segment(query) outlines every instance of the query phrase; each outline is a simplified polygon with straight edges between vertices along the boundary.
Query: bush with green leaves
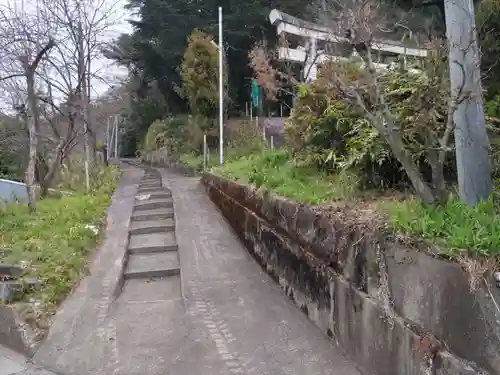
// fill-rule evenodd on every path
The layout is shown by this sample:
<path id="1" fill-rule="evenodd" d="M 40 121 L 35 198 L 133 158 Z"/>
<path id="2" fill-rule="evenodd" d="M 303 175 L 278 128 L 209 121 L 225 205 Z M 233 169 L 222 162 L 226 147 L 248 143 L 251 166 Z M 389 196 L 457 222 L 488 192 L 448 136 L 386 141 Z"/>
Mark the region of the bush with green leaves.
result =
<path id="1" fill-rule="evenodd" d="M 405 172 L 393 154 L 389 146 L 366 118 L 358 105 L 333 83 L 332 74 L 340 67 L 335 62 L 324 66 L 320 71 L 318 79 L 310 84 L 299 85 L 298 95 L 292 114 L 285 126 L 288 144 L 292 149 L 296 162 L 300 165 L 312 165 L 328 171 L 351 170 L 359 174 L 362 182 L 371 186 L 382 187 L 404 185 L 408 183 Z M 448 92 L 447 81 L 443 79 L 443 72 L 438 70 L 415 72 L 410 70 L 390 69 L 378 75 L 379 85 L 390 110 L 402 132 L 405 145 L 429 182 L 431 178 L 431 163 L 428 151 L 434 147 L 439 147 L 436 134 L 443 132 L 446 125 L 448 103 Z M 354 63 L 343 65 L 343 76 L 349 78 L 351 84 L 362 82 L 364 71 Z M 445 166 L 445 175 L 451 179 L 454 175 L 454 159 L 451 153 Z M 363 93 L 364 106 L 371 107 L 369 94 Z"/>
<path id="2" fill-rule="evenodd" d="M 265 148 L 265 142 L 258 129 L 253 122 L 246 119 L 236 119 L 229 119 L 226 123 L 225 139 L 228 147 L 233 155 L 243 156 L 262 152 Z"/>
<path id="3" fill-rule="evenodd" d="M 215 115 L 218 102 L 219 64 L 218 49 L 216 44 L 214 44 L 212 36 L 194 28 L 188 39 L 188 45 L 183 56 L 182 62 L 178 69 L 181 82 L 179 86 L 175 86 L 177 93 L 188 102 L 190 109 L 193 114 L 201 115 L 209 117 Z M 227 80 L 227 72 L 222 79 Z"/>
<path id="4" fill-rule="evenodd" d="M 184 154 L 188 154 L 199 155 L 203 153 L 203 139 L 205 134 L 209 137 L 214 135 L 216 131 L 213 120 L 200 115 L 184 115 L 154 121 L 150 126 L 141 146 L 141 150 L 142 154 L 160 151 L 165 153 L 174 159 Z"/>

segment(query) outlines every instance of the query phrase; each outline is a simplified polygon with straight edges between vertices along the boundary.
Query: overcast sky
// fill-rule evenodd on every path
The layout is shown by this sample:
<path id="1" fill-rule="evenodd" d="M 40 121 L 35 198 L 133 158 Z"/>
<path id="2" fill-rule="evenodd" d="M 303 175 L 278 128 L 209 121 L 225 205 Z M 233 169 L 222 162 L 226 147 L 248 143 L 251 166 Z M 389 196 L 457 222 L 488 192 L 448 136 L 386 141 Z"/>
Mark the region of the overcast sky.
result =
<path id="1" fill-rule="evenodd" d="M 94 95 L 102 95 L 109 88 L 109 84 L 115 83 L 121 78 L 122 79 L 126 77 L 127 73 L 126 69 L 118 66 L 108 59 L 103 58 L 93 62 L 93 70 L 98 69 L 103 72 L 102 76 L 107 77 L 108 84 L 97 80 L 93 81 Z M 111 41 L 123 33 L 132 33 L 132 28 L 128 21 L 134 17 L 134 16 L 123 8 L 127 4 L 127 0 L 118 0 L 117 4 L 115 0 L 108 0 L 114 4 L 116 3 L 116 8 L 113 14 L 113 24 L 105 35 L 102 35 L 102 41 Z"/>
<path id="2" fill-rule="evenodd" d="M 124 33 L 132 33 L 132 28 L 128 20 L 135 18 L 131 13 L 124 8 L 129 0 L 104 0 L 104 6 L 101 8 L 103 12 L 110 13 L 106 18 L 107 22 L 110 25 L 104 34 L 98 36 L 98 42 L 110 42 L 117 38 Z M 92 72 L 102 78 L 102 80 L 97 79 L 93 79 L 92 84 L 92 97 L 94 98 L 103 94 L 109 89 L 111 85 L 115 84 L 127 77 L 127 69 L 119 66 L 112 61 L 103 57 L 92 61 Z M 37 0 L 0 0 L 0 7 L 3 7 L 2 11 L 9 9 L 16 9 L 22 12 L 26 12 L 31 13 L 36 7 Z M 0 107 L 9 109 L 12 105 L 11 98 L 5 101 L 0 98 Z M 53 94 L 57 97 L 57 93 Z"/>

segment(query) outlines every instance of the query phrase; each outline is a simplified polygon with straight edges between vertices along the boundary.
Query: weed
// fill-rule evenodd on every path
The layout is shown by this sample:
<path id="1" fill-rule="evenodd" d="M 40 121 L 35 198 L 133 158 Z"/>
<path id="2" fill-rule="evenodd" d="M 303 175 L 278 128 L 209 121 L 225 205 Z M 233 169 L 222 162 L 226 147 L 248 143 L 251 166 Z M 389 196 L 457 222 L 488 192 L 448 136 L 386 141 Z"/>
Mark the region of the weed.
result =
<path id="1" fill-rule="evenodd" d="M 51 312 L 58 303 L 67 295 L 86 269 L 87 258 L 98 239 L 101 224 L 119 173 L 115 167 L 110 167 L 99 173 L 100 181 L 90 194 L 78 193 L 58 199 L 54 198 L 43 199 L 38 203 L 36 212 L 30 214 L 26 205 L 14 204 L 6 206 L 0 213 L 0 248 L 5 249 L 1 255 L 1 262 L 24 265 L 28 275 L 38 277 L 42 283 L 39 288 L 25 291 L 19 298 L 37 301 L 45 312 Z"/>
<path id="2" fill-rule="evenodd" d="M 357 177 L 346 173 L 335 176 L 319 172 L 312 168 L 304 168 L 296 167 L 290 159 L 288 153 L 284 150 L 259 152 L 246 156 L 236 157 L 227 161 L 223 167 L 212 168 L 215 173 L 230 179 L 237 180 L 254 185 L 258 188 L 297 200 L 303 203 L 318 204 L 334 200 L 351 200 L 356 198 L 359 193 L 357 189 L 358 183 Z"/>
<path id="3" fill-rule="evenodd" d="M 383 205 L 388 214 L 389 222 L 393 228 L 400 232 L 433 240 L 448 250 L 451 255 L 488 256 L 500 254 L 500 218 L 497 214 L 497 208 L 493 199 L 481 202 L 471 208 L 452 194 L 447 201 L 439 206 L 428 206 L 415 199 L 399 202 L 393 202 Z"/>
<path id="4" fill-rule="evenodd" d="M 186 154 L 182 154 L 181 156 L 180 154 L 179 160 L 186 165 L 191 168 L 200 173 L 203 169 L 203 155 Z M 209 168 L 217 164 L 218 164 L 219 158 L 214 155 L 207 160 L 207 168 Z"/>

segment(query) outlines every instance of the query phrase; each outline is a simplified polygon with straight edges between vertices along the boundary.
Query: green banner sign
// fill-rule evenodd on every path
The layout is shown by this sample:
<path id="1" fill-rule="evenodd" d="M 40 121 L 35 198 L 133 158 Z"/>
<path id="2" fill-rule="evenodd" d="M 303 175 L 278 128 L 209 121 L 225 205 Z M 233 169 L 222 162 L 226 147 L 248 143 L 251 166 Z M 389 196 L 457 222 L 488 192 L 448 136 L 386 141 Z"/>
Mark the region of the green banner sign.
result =
<path id="1" fill-rule="evenodd" d="M 259 108 L 260 100 L 260 88 L 256 80 L 252 80 L 251 92 L 252 102 L 253 107 L 258 108 Z"/>

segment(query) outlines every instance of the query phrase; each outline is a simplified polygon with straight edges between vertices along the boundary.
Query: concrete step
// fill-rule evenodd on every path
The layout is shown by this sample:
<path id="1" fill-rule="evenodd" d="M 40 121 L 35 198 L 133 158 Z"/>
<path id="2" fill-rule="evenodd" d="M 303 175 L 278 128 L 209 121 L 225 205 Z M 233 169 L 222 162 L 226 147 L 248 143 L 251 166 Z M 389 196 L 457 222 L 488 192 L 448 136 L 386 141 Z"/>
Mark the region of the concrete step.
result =
<path id="1" fill-rule="evenodd" d="M 165 252 L 163 253 L 139 254 L 130 254 L 125 271 L 124 276 L 124 280 L 147 278 L 164 277 L 180 275 L 180 267 L 177 252 Z"/>
<path id="2" fill-rule="evenodd" d="M 167 232 L 171 231 L 175 231 L 175 223 L 173 219 L 169 218 L 170 219 L 158 220 L 152 220 L 136 221 L 132 222 L 130 228 L 129 232 L 131 235 L 148 234 Z"/>
<path id="3" fill-rule="evenodd" d="M 157 199 L 162 199 L 171 198 L 172 194 L 169 190 L 165 189 L 156 189 L 156 190 L 149 192 L 143 193 L 139 193 L 136 195 L 136 199 L 140 197 L 144 197 L 143 198 L 138 200 Z"/>
<path id="4" fill-rule="evenodd" d="M 131 235 L 129 240 L 128 251 L 133 254 L 137 254 L 167 252 L 177 251 L 178 247 L 174 231 L 169 232 L 146 234 L 135 234 Z"/>
<path id="5" fill-rule="evenodd" d="M 134 207 L 134 211 L 143 211 L 154 210 L 163 208 L 164 209 L 172 208 L 173 206 L 173 200 L 170 198 L 165 198 L 163 199 L 154 199 L 146 200 L 142 201 L 136 200 Z"/>
<path id="6" fill-rule="evenodd" d="M 141 201 L 164 199 L 171 198 L 172 196 L 171 192 L 169 190 L 163 189 L 156 189 L 156 190 L 149 192 L 137 192 L 136 196 L 136 200 Z"/>
<path id="7" fill-rule="evenodd" d="M 131 222 L 138 221 L 144 221 L 161 220 L 165 219 L 174 218 L 174 212 L 173 208 L 156 208 L 158 209 L 143 211 L 134 211 L 131 217 Z"/>
<path id="8" fill-rule="evenodd" d="M 118 299 L 118 302 L 127 302 L 131 303 L 144 302 L 155 302 L 181 299 L 181 283 L 179 274 L 167 277 L 152 278 L 146 279 L 132 279 L 126 280 L 122 287 L 121 293 Z"/>
<path id="9" fill-rule="evenodd" d="M 152 188 L 138 188 L 137 193 L 138 195 L 147 194 L 153 193 L 166 191 L 167 190 L 163 187 L 154 187 Z"/>
<path id="10" fill-rule="evenodd" d="M 141 183 L 139 186 L 139 189 L 150 189 L 154 188 L 157 189 L 161 189 L 163 187 L 161 182 L 156 183 L 156 182 L 154 183 L 149 183 L 145 184 Z"/>

